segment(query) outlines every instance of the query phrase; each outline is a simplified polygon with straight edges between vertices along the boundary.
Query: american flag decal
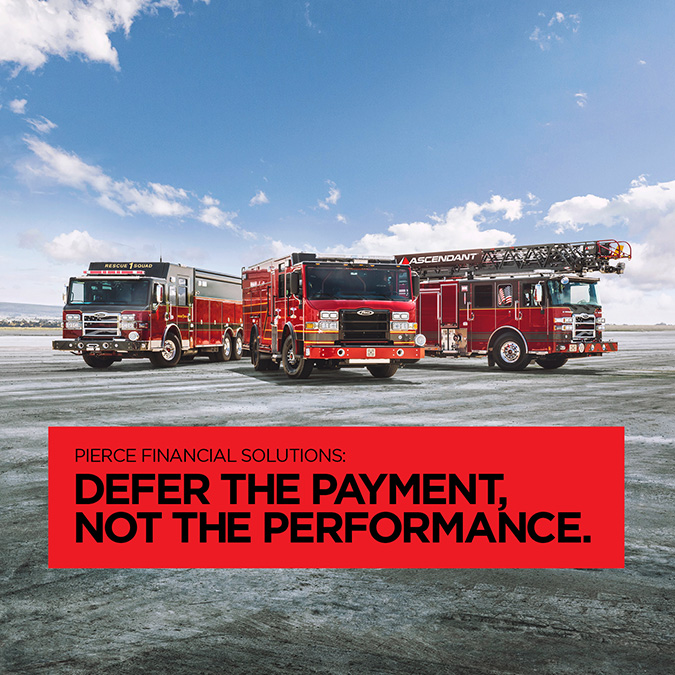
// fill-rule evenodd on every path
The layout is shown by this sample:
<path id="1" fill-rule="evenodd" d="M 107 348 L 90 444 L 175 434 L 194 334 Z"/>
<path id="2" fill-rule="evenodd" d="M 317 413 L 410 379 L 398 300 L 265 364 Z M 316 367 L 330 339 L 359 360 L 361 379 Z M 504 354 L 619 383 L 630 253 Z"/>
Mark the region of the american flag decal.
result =
<path id="1" fill-rule="evenodd" d="M 498 291 L 498 306 L 508 305 L 512 304 L 513 299 L 512 296 L 512 285 L 506 285 L 504 286 L 499 286 Z"/>

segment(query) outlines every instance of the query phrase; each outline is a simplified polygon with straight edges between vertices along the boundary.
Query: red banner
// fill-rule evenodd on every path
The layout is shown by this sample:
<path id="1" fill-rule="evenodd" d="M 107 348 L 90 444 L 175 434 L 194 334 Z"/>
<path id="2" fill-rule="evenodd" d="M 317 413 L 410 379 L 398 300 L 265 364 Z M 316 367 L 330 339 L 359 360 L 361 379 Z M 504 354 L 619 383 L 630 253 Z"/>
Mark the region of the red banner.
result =
<path id="1" fill-rule="evenodd" d="M 191 428 L 185 427 L 67 427 L 49 429 L 49 565 L 53 568 L 313 568 L 608 568 L 624 567 L 624 469 L 622 428 L 576 428 L 258 427 Z"/>

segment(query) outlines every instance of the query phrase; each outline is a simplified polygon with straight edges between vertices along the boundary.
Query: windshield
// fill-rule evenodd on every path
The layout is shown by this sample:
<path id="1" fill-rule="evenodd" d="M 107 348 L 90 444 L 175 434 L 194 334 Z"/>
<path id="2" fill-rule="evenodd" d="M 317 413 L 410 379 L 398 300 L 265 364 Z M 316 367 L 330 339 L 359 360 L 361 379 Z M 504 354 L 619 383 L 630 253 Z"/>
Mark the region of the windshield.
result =
<path id="1" fill-rule="evenodd" d="M 572 281 L 564 284 L 560 281 L 556 280 L 547 282 L 549 292 L 552 306 L 588 305 L 599 308 L 600 304 L 597 296 L 596 285 L 593 283 L 576 282 Z"/>
<path id="2" fill-rule="evenodd" d="M 360 267 L 356 268 L 350 267 L 311 266 L 307 265 L 305 271 L 306 297 L 311 300 L 333 299 L 396 300 L 412 300 L 412 295 L 410 280 L 410 272 L 407 268 Z"/>
<path id="3" fill-rule="evenodd" d="M 86 280 L 72 280 L 69 291 L 68 303 L 72 305 L 113 305 L 143 307 L 149 305 L 150 285 L 150 280 L 114 280 L 110 279 L 100 280 L 88 279 Z"/>

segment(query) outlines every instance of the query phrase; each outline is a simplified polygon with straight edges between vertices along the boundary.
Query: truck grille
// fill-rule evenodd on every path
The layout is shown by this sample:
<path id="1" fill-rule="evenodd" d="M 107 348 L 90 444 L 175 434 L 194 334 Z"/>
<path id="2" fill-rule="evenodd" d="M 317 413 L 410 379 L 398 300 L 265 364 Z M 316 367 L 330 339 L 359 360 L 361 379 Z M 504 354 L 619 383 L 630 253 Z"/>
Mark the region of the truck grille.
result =
<path id="1" fill-rule="evenodd" d="M 95 313 L 83 313 L 83 336 L 96 337 L 116 337 L 120 335 L 119 324 L 120 314 L 114 313 L 97 312 Z"/>
<path id="2" fill-rule="evenodd" d="M 582 313 L 573 315 L 573 330 L 572 339 L 576 341 L 592 341 L 596 339 L 596 331 L 595 316 L 591 314 Z"/>
<path id="3" fill-rule="evenodd" d="M 381 344 L 389 342 L 389 311 L 374 311 L 370 314 L 359 314 L 359 312 L 368 312 L 372 310 L 341 310 L 340 315 L 340 339 L 342 343 L 365 344 Z"/>

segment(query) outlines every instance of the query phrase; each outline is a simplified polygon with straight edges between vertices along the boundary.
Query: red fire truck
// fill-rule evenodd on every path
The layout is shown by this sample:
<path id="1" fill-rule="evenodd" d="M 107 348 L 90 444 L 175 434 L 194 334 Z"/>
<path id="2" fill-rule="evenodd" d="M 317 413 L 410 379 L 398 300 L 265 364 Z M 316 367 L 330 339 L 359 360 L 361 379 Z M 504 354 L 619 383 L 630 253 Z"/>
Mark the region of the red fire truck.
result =
<path id="1" fill-rule="evenodd" d="M 419 360 L 424 354 L 424 337 L 417 333 L 415 299 L 419 290 L 419 278 L 407 264 L 397 264 L 393 258 L 350 259 L 331 256 L 324 257 L 311 253 L 294 253 L 282 258 L 268 260 L 242 271 L 244 314 L 244 333 L 253 366 L 259 371 L 278 369 L 280 364 L 291 379 L 307 378 L 315 365 L 322 370 L 364 365 L 374 377 L 390 378 L 401 365 Z"/>
<path id="2" fill-rule="evenodd" d="M 397 262 L 410 264 L 421 276 L 421 289 L 418 301 L 418 314 L 422 332 L 427 340 L 427 354 L 441 356 L 468 356 L 487 355 L 489 366 L 496 365 L 503 370 L 523 370 L 533 358 L 544 369 L 554 369 L 564 365 L 568 359 L 602 355 L 617 350 L 617 343 L 602 340 L 604 322 L 596 288 L 598 279 L 585 276 L 588 271 L 622 274 L 625 267 L 623 260 L 631 257 L 630 244 L 608 240 L 573 243 L 565 243 L 412 254 L 396 256 Z"/>
<path id="3" fill-rule="evenodd" d="M 156 367 L 168 367 L 202 354 L 217 362 L 241 358 L 243 348 L 241 282 L 237 277 L 164 262 L 92 262 L 82 276 L 71 278 L 65 292 L 63 316 L 63 338 L 53 341 L 53 349 L 69 351 L 82 355 L 85 362 L 93 368 L 106 368 L 123 358 L 147 357 Z"/>

